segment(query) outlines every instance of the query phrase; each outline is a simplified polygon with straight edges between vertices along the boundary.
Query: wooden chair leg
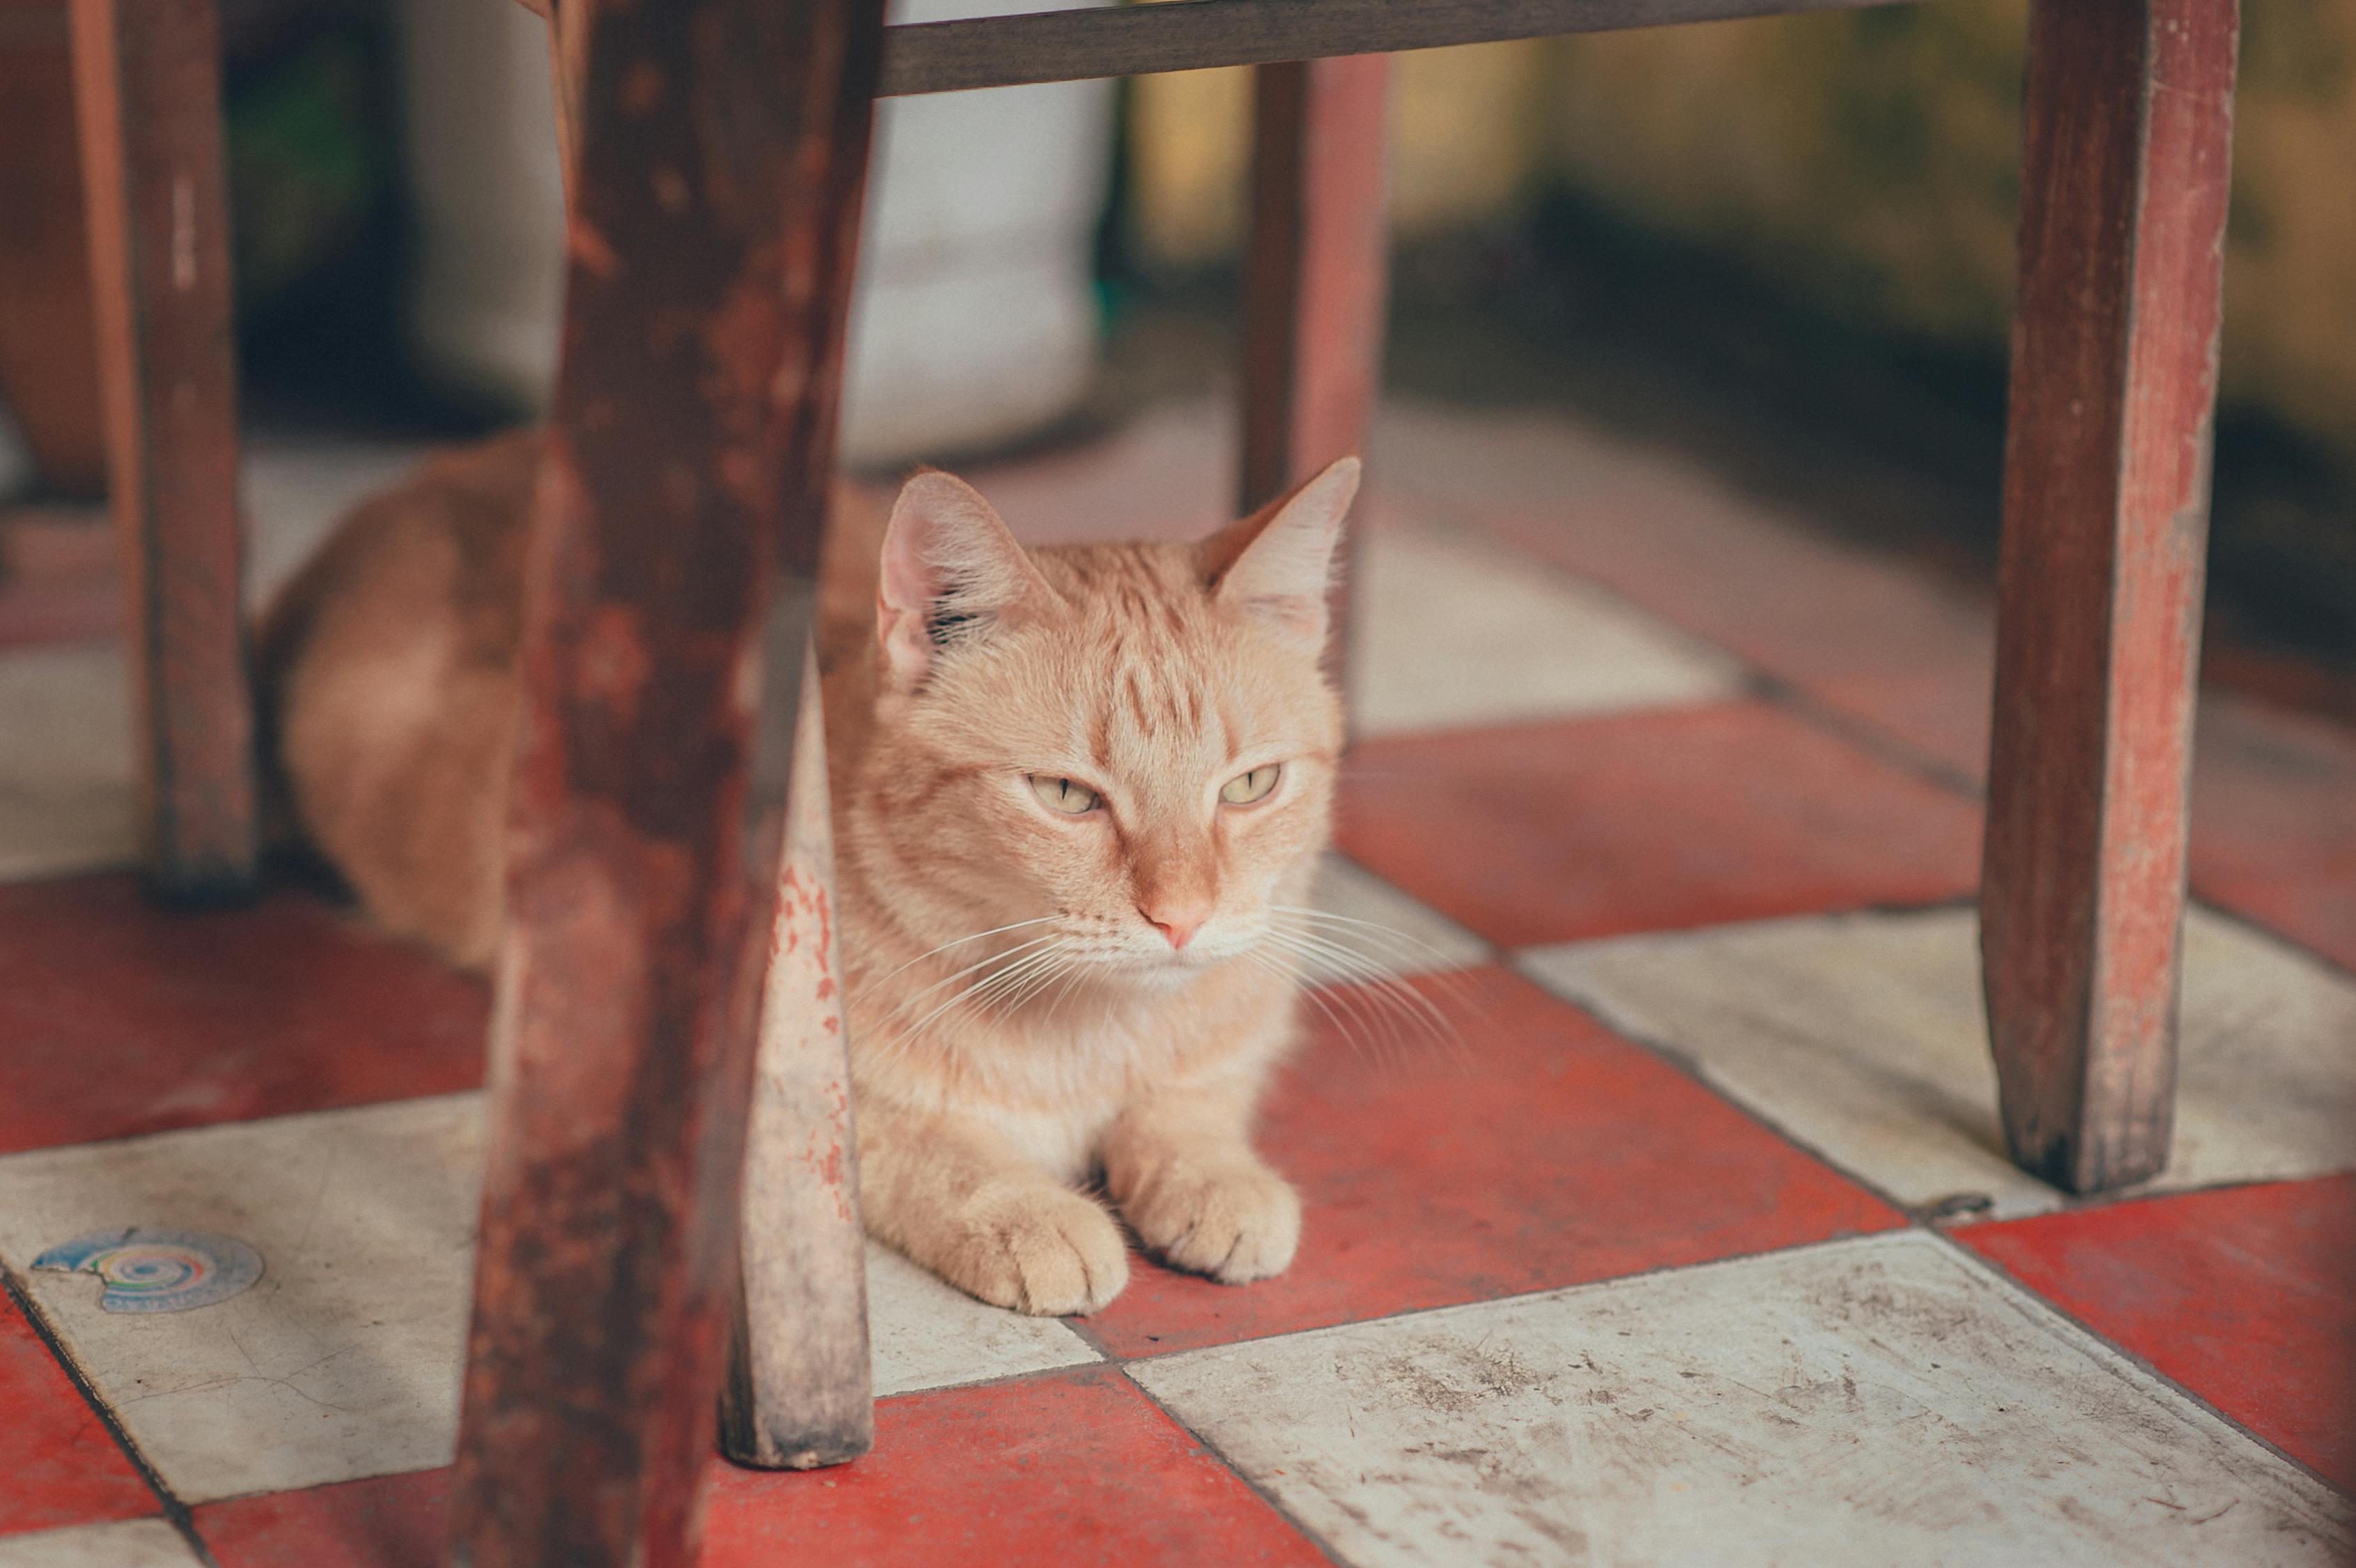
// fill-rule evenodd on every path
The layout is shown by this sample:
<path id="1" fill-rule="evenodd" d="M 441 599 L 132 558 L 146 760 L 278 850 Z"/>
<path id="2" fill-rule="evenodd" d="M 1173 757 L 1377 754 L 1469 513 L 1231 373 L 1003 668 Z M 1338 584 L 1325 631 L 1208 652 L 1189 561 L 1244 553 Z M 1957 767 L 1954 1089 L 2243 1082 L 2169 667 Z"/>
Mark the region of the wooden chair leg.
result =
<path id="1" fill-rule="evenodd" d="M 1364 55 L 1257 67 L 1250 235 L 1246 277 L 1239 516 L 1248 514 L 1363 446 L 1379 387 L 1388 274 L 1385 142 L 1389 57 Z M 1338 680 L 1348 666 L 1348 561 L 1337 576 L 1329 660 Z"/>
<path id="2" fill-rule="evenodd" d="M 231 289 L 221 130 L 219 27 L 214 0 L 72 0 L 73 60 L 112 511 L 119 534 L 149 858 L 155 884 L 171 897 L 198 899 L 240 894 L 252 886 L 258 846 L 252 719 L 243 647 Z"/>
<path id="3" fill-rule="evenodd" d="M 1995 716 L 1982 905 L 1987 998 L 2008 1140 L 2023 1167 L 2075 1193 L 2104 1190 L 2150 1176 L 2166 1165 L 2171 1133 L 2179 934 L 2185 892 L 2187 777 L 2201 610 L 2237 22 L 2236 0 L 2037 0 L 2032 8 L 2019 290 L 2009 406 Z"/>
<path id="4" fill-rule="evenodd" d="M 722 1415 L 723 1448 L 732 1459 L 764 1467 L 810 1468 L 855 1459 L 873 1446 L 873 1403 L 864 1269 L 840 965 L 833 926 L 832 852 L 824 732 L 814 652 L 807 655 L 794 733 L 775 931 L 771 940 L 746 1153 L 742 1228 L 743 1295 Z"/>
<path id="5" fill-rule="evenodd" d="M 450 1561 L 466 1568 L 683 1568 L 697 1559 L 698 1505 L 736 1294 L 744 1135 L 776 861 L 749 854 L 744 815 L 763 617 L 783 536 L 791 642 L 807 641 L 816 549 L 811 471 L 829 449 L 855 223 L 881 31 L 881 0 L 682 0 L 679 5 L 594 7 L 578 124 L 563 360 L 535 514 L 512 813 L 509 910 L 493 1037 L 493 1117 L 452 1518 Z"/>

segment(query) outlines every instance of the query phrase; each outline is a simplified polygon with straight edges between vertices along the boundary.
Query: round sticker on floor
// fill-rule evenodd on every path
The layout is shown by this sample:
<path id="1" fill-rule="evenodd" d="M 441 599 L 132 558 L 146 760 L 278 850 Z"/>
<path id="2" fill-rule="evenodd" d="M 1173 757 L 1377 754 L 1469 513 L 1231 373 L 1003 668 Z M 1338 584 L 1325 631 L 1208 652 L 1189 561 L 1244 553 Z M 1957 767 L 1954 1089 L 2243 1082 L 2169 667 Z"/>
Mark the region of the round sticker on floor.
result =
<path id="1" fill-rule="evenodd" d="M 262 1260 L 252 1247 L 232 1238 L 202 1232 L 133 1227 L 91 1233 L 47 1250 L 33 1261 L 34 1269 L 95 1273 L 105 1285 L 100 1304 L 103 1310 L 121 1313 L 177 1312 L 212 1305 L 243 1292 L 262 1275 Z"/>

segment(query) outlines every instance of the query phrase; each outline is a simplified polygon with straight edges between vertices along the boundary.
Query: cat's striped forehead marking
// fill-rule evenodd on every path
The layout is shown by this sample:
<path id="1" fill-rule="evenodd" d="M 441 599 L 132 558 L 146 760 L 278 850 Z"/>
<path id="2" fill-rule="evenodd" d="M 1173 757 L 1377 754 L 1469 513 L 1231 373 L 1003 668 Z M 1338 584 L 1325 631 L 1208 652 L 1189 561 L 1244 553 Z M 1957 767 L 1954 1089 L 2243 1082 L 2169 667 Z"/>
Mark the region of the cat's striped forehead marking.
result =
<path id="1" fill-rule="evenodd" d="M 1214 671 L 1203 661 L 1217 615 L 1188 551 L 1166 545 L 1085 546 L 1039 553 L 1041 572 L 1059 592 L 1083 644 L 1082 665 L 1072 685 L 1077 729 L 1086 736 L 1086 752 L 1098 768 L 1112 771 L 1125 755 L 1176 750 L 1225 752 L 1230 742 L 1228 714 L 1205 691 Z"/>

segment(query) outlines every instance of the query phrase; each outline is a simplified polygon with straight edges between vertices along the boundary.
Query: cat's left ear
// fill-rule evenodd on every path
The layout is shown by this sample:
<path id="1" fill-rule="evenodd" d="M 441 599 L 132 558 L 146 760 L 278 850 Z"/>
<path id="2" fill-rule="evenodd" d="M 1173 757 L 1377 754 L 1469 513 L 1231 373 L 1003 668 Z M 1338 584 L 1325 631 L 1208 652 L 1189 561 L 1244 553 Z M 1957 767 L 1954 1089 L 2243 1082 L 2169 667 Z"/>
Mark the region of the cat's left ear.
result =
<path id="1" fill-rule="evenodd" d="M 1328 595 L 1344 518 L 1358 489 L 1362 464 L 1354 455 L 1337 460 L 1288 497 L 1208 538 L 1197 546 L 1197 561 L 1218 604 L 1257 618 L 1321 649 L 1328 630 Z"/>
<path id="2" fill-rule="evenodd" d="M 984 631 L 1037 596 L 1055 594 L 1002 521 L 980 492 L 947 473 L 927 470 L 910 478 L 897 499 L 885 533 L 878 587 L 878 634 L 887 674 L 903 692 L 921 685 L 940 651 Z"/>

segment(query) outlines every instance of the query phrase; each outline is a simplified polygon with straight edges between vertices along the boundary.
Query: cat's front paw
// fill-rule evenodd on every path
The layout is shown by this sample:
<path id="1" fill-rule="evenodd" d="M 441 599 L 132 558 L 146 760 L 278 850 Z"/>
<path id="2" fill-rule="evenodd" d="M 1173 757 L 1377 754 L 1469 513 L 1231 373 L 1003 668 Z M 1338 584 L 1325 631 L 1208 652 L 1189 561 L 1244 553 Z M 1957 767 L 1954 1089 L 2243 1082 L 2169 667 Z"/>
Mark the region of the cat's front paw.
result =
<path id="1" fill-rule="evenodd" d="M 1280 1274 L 1293 1260 L 1301 1231 L 1301 1204 L 1290 1184 L 1257 1161 L 1228 1163 L 1198 1170 L 1167 1169 L 1130 1197 L 1122 1210 L 1143 1241 L 1170 1263 L 1230 1283 L 1240 1283 Z"/>
<path id="2" fill-rule="evenodd" d="M 1103 1308 L 1126 1286 L 1129 1270 L 1127 1248 L 1117 1225 L 1098 1205 L 1071 1191 L 1044 1183 L 1001 1195 L 978 1205 L 965 1218 L 967 1234 L 938 1267 L 949 1283 L 991 1304 L 1037 1316 L 1085 1315 Z"/>

